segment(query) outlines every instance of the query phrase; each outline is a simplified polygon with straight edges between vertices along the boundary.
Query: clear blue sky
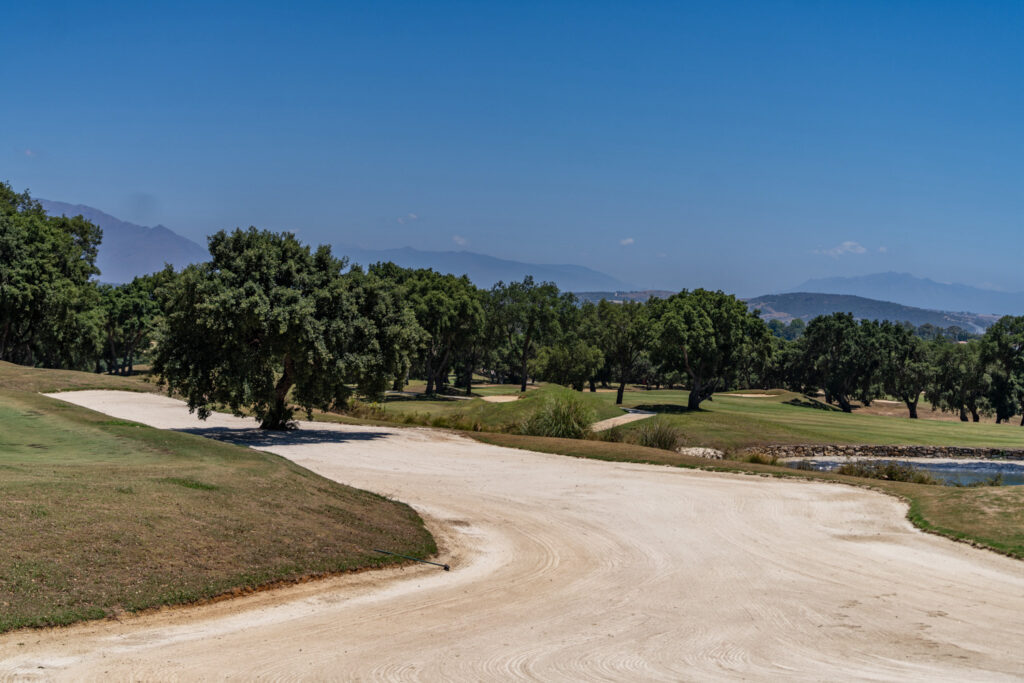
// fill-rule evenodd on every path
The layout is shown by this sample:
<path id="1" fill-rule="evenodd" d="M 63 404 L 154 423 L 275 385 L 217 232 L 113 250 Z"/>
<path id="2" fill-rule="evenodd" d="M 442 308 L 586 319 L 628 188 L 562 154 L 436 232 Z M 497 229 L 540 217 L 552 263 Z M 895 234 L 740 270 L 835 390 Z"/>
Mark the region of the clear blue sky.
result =
<path id="1" fill-rule="evenodd" d="M 295 230 L 307 241 L 377 247 L 472 250 L 525 261 L 581 263 L 644 287 L 718 287 L 747 296 L 787 288 L 808 277 L 899 270 L 940 280 L 1024 290 L 1021 238 L 1024 221 L 1024 2 L 629 2 L 435 2 L 301 3 L 20 3 L 5 8 L 0 34 L 0 74 L 5 85 L 0 114 L 0 178 L 45 198 L 93 205 L 127 220 L 168 226 L 198 241 L 216 229 L 243 225 Z"/>

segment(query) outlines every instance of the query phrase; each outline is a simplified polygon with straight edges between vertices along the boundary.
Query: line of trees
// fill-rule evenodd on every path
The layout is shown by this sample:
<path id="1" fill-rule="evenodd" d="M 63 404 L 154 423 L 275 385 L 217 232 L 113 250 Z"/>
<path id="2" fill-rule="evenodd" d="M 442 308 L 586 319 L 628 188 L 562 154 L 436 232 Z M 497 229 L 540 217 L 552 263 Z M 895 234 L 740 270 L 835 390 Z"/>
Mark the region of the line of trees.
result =
<path id="1" fill-rule="evenodd" d="M 219 232 L 209 238 L 210 260 L 176 273 L 170 268 L 119 286 L 97 284 L 96 253 L 103 233 L 83 218 L 48 217 L 36 201 L 0 183 L 0 359 L 22 364 L 128 374 L 143 356 L 161 379 L 203 417 L 217 406 L 255 413 L 265 428 L 285 428 L 292 423 L 293 405 L 308 411 L 344 405 L 355 394 L 377 399 L 388 389 L 402 389 L 411 377 L 425 380 L 427 394 L 471 391 L 474 374 L 525 389 L 531 380 L 553 381 L 582 391 L 616 387 L 619 404 L 628 383 L 689 389 L 689 409 L 697 409 L 719 391 L 747 387 L 784 387 L 802 392 L 821 391 L 844 411 L 886 395 L 900 399 L 915 418 L 920 397 L 967 420 L 991 413 L 1001 422 L 1021 412 L 1024 401 L 1024 318 L 1004 317 L 980 339 L 961 344 L 940 333 L 923 335 L 912 326 L 856 320 L 849 314 L 823 315 L 805 324 L 767 324 L 732 295 L 699 289 L 641 303 L 585 302 L 529 277 L 482 290 L 463 277 L 381 263 L 363 270 L 332 254 L 328 247 L 310 248 L 291 234 L 250 229 Z"/>

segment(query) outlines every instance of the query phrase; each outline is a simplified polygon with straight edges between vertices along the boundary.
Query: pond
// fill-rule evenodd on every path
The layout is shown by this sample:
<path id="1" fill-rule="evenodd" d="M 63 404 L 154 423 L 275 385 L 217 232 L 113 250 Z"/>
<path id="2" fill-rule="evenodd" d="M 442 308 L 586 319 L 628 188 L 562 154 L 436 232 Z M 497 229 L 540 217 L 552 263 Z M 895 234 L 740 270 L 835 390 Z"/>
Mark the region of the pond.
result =
<path id="1" fill-rule="evenodd" d="M 922 470 L 949 485 L 969 485 L 976 482 L 989 481 L 992 477 L 1002 474 L 1002 485 L 1024 485 L 1024 462 L 1019 461 L 1013 462 L 998 461 L 986 462 L 971 461 L 967 462 L 915 462 L 900 460 L 879 460 L 875 462 L 892 462 Z M 804 460 L 816 471 L 832 471 L 838 468 L 843 462 L 831 460 Z M 799 470 L 798 460 L 785 463 L 789 467 Z"/>

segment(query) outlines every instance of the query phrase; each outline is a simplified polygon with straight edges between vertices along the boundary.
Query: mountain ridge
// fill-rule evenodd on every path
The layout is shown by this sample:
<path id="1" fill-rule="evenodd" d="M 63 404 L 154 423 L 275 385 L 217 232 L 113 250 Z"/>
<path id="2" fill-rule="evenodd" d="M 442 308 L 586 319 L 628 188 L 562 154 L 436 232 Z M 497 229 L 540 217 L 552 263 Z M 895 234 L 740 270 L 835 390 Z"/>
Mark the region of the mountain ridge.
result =
<path id="1" fill-rule="evenodd" d="M 1002 315 L 1024 315 L 1024 292 L 1004 292 L 954 283 L 942 283 L 910 274 L 891 272 L 851 277 L 835 277 L 811 279 L 783 293 L 811 292 L 850 295 L 897 303 L 908 306 L 932 310 L 969 312 Z"/>
<path id="2" fill-rule="evenodd" d="M 443 273 L 466 274 L 478 286 L 487 288 L 501 279 L 506 282 L 520 280 L 531 274 L 536 281 L 554 281 L 563 291 L 584 290 L 629 290 L 631 286 L 614 277 L 588 267 L 574 264 L 533 264 L 467 251 L 426 251 L 408 247 L 374 250 L 334 244 L 332 249 L 337 256 L 348 256 L 350 263 L 365 266 L 378 261 L 391 261 L 406 268 L 430 268 Z M 206 248 L 162 225 L 147 227 L 125 221 L 92 206 L 45 199 L 38 199 L 48 214 L 73 216 L 80 215 L 101 227 L 104 233 L 97 258 L 101 281 L 111 283 L 128 282 L 137 276 L 161 270 L 167 262 L 179 269 L 187 265 L 208 260 L 209 256 Z"/>
<path id="3" fill-rule="evenodd" d="M 486 288 L 500 281 L 508 282 L 521 280 L 527 275 L 532 275 L 536 281 L 554 281 L 562 291 L 591 290 L 622 290 L 631 289 L 629 285 L 614 277 L 588 267 L 575 264 L 538 264 L 521 262 L 469 251 L 429 251 L 406 247 L 376 250 L 351 247 L 335 244 L 334 249 L 335 253 L 349 257 L 352 262 L 365 266 L 378 261 L 391 261 L 405 268 L 431 268 L 436 271 L 458 275 L 466 274 L 476 286 Z"/>
<path id="4" fill-rule="evenodd" d="M 50 215 L 82 216 L 103 229 L 103 236 L 97 258 L 101 281 L 111 283 L 121 283 L 130 281 L 137 276 L 161 270 L 167 262 L 179 269 L 191 263 L 206 260 L 209 255 L 206 248 L 162 225 L 147 227 L 128 222 L 88 205 L 68 203 L 44 199 L 40 199 L 43 208 Z"/>
<path id="5" fill-rule="evenodd" d="M 851 313 L 857 319 L 884 320 L 900 323 L 909 322 L 917 326 L 928 324 L 945 328 L 956 326 L 971 332 L 980 333 L 997 321 L 999 316 L 960 312 L 941 311 L 909 306 L 898 303 L 851 295 L 813 292 L 790 292 L 745 299 L 749 309 L 760 309 L 763 320 L 778 319 L 786 323 L 796 318 L 809 320 L 819 315 L 827 315 L 833 313 Z"/>

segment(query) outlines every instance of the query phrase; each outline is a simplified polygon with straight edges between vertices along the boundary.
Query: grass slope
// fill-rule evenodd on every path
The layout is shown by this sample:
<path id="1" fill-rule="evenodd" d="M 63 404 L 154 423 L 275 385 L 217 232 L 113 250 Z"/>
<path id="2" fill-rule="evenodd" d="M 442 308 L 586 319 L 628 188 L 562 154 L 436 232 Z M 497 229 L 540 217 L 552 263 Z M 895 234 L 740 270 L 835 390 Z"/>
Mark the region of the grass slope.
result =
<path id="1" fill-rule="evenodd" d="M 822 408 L 826 406 L 791 392 L 774 390 L 766 397 L 750 398 L 721 393 L 706 401 L 698 411 L 686 411 L 688 392 L 671 390 L 635 390 L 625 391 L 623 407 L 653 410 L 682 433 L 686 445 L 711 447 L 732 451 L 758 445 L 811 443 L 941 445 L 1004 448 L 1024 448 L 1024 430 L 1015 424 L 965 423 L 841 412 Z M 528 414 L 546 398 L 570 390 L 548 384 L 511 403 L 489 403 L 479 399 L 470 401 L 447 399 L 391 398 L 385 403 L 384 419 L 398 424 L 413 415 L 421 425 L 435 423 L 439 426 L 456 426 L 459 417 L 463 425 L 476 424 L 484 431 L 498 431 Z M 580 397 L 595 409 L 598 420 L 623 414 L 614 404 L 615 394 L 583 392 Z M 620 427 L 625 431 L 640 429 L 645 422 L 639 421 Z"/>
<path id="2" fill-rule="evenodd" d="M 104 377 L 78 373 L 56 374 L 3 365 L 0 369 L 0 553 L 0 632 L 21 627 L 56 625 L 162 605 L 191 602 L 242 589 L 319 574 L 390 564 L 392 560 L 371 551 L 378 546 L 422 558 L 437 551 L 419 516 L 409 506 L 327 480 L 277 456 L 187 434 L 154 429 L 118 420 L 33 393 L 7 388 L 12 384 L 25 388 L 114 388 Z"/>
<path id="3" fill-rule="evenodd" d="M 0 361 L 0 389 L 44 393 L 49 393 L 68 390 L 117 390 L 156 393 L 160 392 L 159 387 L 146 376 L 123 377 L 119 376 L 71 371 L 33 368 Z"/>
<path id="4" fill-rule="evenodd" d="M 585 392 L 581 394 L 557 385 L 546 385 L 527 392 L 516 401 L 501 403 L 490 403 L 481 398 L 466 400 L 443 397 L 433 398 L 417 398 L 389 397 L 384 406 L 384 419 L 397 423 L 412 422 L 442 426 L 453 426 L 460 425 L 485 431 L 495 431 L 508 428 L 522 420 L 548 400 L 564 395 L 574 394 L 595 410 L 598 420 L 621 415 L 622 411 L 614 406 L 614 394 L 609 401 L 608 394 Z"/>
<path id="5" fill-rule="evenodd" d="M 803 405 L 793 405 L 793 401 L 809 403 L 804 397 L 788 392 L 780 392 L 771 397 L 747 398 L 717 394 L 698 411 L 685 412 L 687 391 L 633 391 L 626 394 L 624 405 L 663 411 L 663 417 L 683 432 L 687 444 L 713 447 L 728 450 L 771 444 L 818 443 L 895 445 L 899 444 L 1010 448 L 1024 448 L 1024 430 L 1015 425 L 987 423 L 961 423 L 859 414 L 817 409 Z M 626 428 L 637 428 L 638 422 Z"/>

